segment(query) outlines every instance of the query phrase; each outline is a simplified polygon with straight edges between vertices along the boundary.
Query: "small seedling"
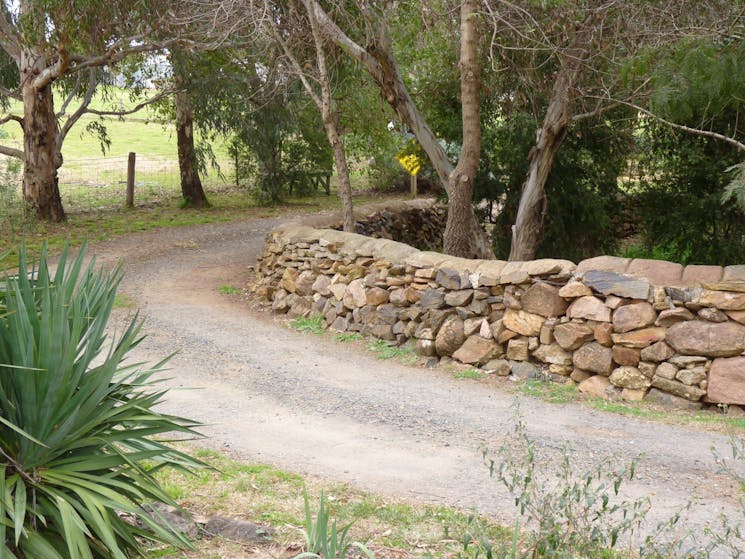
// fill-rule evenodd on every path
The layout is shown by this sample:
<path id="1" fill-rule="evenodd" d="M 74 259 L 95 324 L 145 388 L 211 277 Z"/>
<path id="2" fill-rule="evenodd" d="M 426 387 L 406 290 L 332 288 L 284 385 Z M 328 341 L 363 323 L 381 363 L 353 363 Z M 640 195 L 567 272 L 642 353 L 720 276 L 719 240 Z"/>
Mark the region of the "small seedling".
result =
<path id="1" fill-rule="evenodd" d="M 474 368 L 467 368 L 469 369 L 458 370 L 454 372 L 454 377 L 458 379 L 466 379 L 477 380 L 482 378 L 484 373 L 478 369 Z"/>
<path id="2" fill-rule="evenodd" d="M 376 353 L 378 358 L 382 360 L 396 358 L 401 361 L 408 364 L 412 363 L 417 359 L 410 347 L 405 347 L 394 345 L 382 339 L 377 339 L 368 346 L 368 348 Z"/>
<path id="3" fill-rule="evenodd" d="M 221 285 L 218 290 L 221 294 L 230 295 L 236 295 L 241 293 L 240 289 L 234 286 L 230 285 Z"/>
<path id="4" fill-rule="evenodd" d="M 325 330 L 324 325 L 324 319 L 322 315 L 315 314 L 308 317 L 299 317 L 290 321 L 290 326 L 299 331 L 305 333 L 311 333 L 317 335 L 323 334 Z"/>
<path id="5" fill-rule="evenodd" d="M 352 332 L 350 333 L 340 333 L 336 335 L 336 340 L 341 342 L 345 342 L 358 341 L 363 339 L 363 337 L 360 333 Z"/>

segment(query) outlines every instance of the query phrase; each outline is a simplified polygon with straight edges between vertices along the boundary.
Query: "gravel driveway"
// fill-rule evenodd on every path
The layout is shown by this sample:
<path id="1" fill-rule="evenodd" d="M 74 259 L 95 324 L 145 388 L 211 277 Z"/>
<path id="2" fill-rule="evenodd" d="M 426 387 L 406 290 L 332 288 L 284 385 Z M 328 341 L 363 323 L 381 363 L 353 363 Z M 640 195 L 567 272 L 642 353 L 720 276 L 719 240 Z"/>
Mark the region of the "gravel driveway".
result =
<path id="1" fill-rule="evenodd" d="M 494 384 L 457 379 L 444 368 L 425 369 L 379 360 L 361 344 L 338 342 L 331 336 L 319 337 L 290 330 L 279 320 L 219 291 L 222 285 L 244 286 L 267 232 L 278 223 L 274 218 L 146 232 L 90 247 L 101 262 L 123 261 L 126 275 L 121 289 L 136 301 L 146 322 L 147 337 L 133 356 L 138 360 L 155 360 L 178 350 L 170 364 L 169 385 L 184 389 L 170 391 L 166 410 L 205 422 L 206 445 L 227 449 L 242 459 L 273 464 L 306 475 L 353 484 L 363 489 L 410 500 L 474 509 L 508 522 L 515 518 L 512 500 L 498 482 L 489 477 L 481 449 L 500 447 L 504 434 L 514 426 L 516 396 Z M 741 491 L 730 478 L 719 473 L 711 448 L 726 456 L 729 448 L 727 436 L 604 413 L 576 404 L 558 405 L 520 396 L 520 409 L 543 463 L 552 464 L 566 447 L 579 471 L 610 455 L 620 465 L 642 455 L 634 481 L 625 485 L 625 496 L 651 498 L 650 526 L 692 503 L 685 525 L 699 533 L 722 512 L 733 519 L 743 518 L 736 500 Z"/>

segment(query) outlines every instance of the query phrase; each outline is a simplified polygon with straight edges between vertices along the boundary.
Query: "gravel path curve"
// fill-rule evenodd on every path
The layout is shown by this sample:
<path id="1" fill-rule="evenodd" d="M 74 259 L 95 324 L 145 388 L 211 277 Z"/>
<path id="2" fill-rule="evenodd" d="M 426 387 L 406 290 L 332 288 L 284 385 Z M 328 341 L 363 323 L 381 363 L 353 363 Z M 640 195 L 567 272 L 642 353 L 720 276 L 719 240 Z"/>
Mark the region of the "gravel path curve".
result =
<path id="1" fill-rule="evenodd" d="M 416 501 L 438 503 L 487 513 L 506 522 L 514 518 L 513 502 L 499 483 L 490 478 L 483 459 L 483 448 L 497 449 L 515 421 L 515 396 L 490 383 L 456 379 L 443 368 L 429 370 L 378 359 L 362 345 L 294 332 L 273 317 L 219 292 L 220 285 L 244 285 L 267 232 L 279 222 L 275 218 L 242 221 L 146 232 L 92 246 L 89 251 L 104 263 L 123 262 L 126 276 L 121 289 L 136 301 L 145 320 L 147 337 L 132 357 L 153 361 L 178 350 L 170 364 L 169 385 L 182 389 L 170 391 L 165 409 L 205 422 L 206 445 L 227 449 L 243 459 L 270 463 L 302 474 L 351 483 L 364 489 Z M 610 455 L 620 465 L 641 456 L 635 479 L 626 485 L 625 496 L 651 498 L 650 526 L 692 503 L 686 524 L 698 533 L 722 512 L 732 518 L 743 518 L 737 507 L 738 488 L 730 478 L 719 473 L 711 448 L 726 456 L 729 448 L 727 436 L 603 413 L 579 404 L 557 405 L 522 396 L 519 405 L 542 462 L 558 460 L 565 447 L 580 470 Z"/>

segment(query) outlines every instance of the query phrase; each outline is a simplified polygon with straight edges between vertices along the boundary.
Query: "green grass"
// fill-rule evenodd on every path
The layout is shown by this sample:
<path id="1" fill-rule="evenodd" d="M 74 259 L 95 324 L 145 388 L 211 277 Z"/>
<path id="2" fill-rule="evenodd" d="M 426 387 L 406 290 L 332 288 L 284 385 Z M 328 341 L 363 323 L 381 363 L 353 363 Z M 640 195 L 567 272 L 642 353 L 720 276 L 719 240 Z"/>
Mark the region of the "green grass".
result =
<path id="1" fill-rule="evenodd" d="M 410 557 L 411 552 L 420 557 L 455 557 L 461 544 L 459 539 L 477 524 L 479 531 L 497 544 L 510 541 L 512 531 L 482 517 L 474 517 L 472 513 L 441 506 L 414 505 L 358 490 L 346 484 L 327 484 L 309 480 L 265 464 L 244 464 L 212 450 L 192 449 L 190 453 L 216 468 L 189 475 L 173 472 L 159 473 L 159 479 L 184 508 L 200 516 L 218 515 L 268 524 L 277 530 L 276 543 L 263 551 L 261 556 L 288 557 L 287 548 L 297 548 L 303 541 L 301 529 L 304 523 L 302 488 L 306 485 L 313 504 L 321 493 L 327 496 L 333 517 L 338 519 L 339 525 L 354 522 L 350 535 L 351 539 L 363 542 L 381 557 Z M 247 548 L 217 539 L 198 539 L 196 552 L 184 552 L 170 548 L 154 550 L 147 553 L 148 558 L 163 557 L 236 559 L 251 556 Z"/>
<path id="2" fill-rule="evenodd" d="M 221 294 L 230 295 L 237 295 L 242 293 L 242 290 L 240 288 L 230 285 L 223 285 L 218 288 L 218 290 Z"/>
<path id="3" fill-rule="evenodd" d="M 363 337 L 361 334 L 354 332 L 347 332 L 345 333 L 340 333 L 335 336 L 335 339 L 340 342 L 348 342 L 359 341 L 363 339 Z"/>
<path id="4" fill-rule="evenodd" d="M 290 321 L 290 326 L 299 331 L 305 333 L 310 333 L 316 335 L 322 335 L 325 331 L 324 319 L 322 315 L 315 314 L 308 317 L 299 317 Z"/>
<path id="5" fill-rule="evenodd" d="M 539 398 L 552 403 L 562 404 L 572 402 L 579 399 L 579 393 L 575 385 L 571 383 L 564 384 L 556 383 L 550 381 L 532 380 L 528 380 L 520 383 L 519 387 L 522 393 L 528 396 Z"/>
<path id="6" fill-rule="evenodd" d="M 376 355 L 378 359 L 385 360 L 394 358 L 406 364 L 410 364 L 416 361 L 416 356 L 411 348 L 407 346 L 398 346 L 381 339 L 377 339 L 368 344 L 368 349 L 373 351 Z"/>
<path id="7" fill-rule="evenodd" d="M 456 370 L 453 375 L 455 379 L 462 379 L 479 380 L 485 376 L 483 372 L 476 368 L 468 368 L 464 369 Z"/>

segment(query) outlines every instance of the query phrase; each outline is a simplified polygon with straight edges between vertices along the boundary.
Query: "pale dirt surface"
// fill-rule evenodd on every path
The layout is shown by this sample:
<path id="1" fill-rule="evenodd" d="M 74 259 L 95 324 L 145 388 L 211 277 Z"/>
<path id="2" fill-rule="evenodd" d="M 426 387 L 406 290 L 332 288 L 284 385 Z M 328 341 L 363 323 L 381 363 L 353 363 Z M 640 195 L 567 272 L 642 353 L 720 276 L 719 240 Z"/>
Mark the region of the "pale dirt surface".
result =
<path id="1" fill-rule="evenodd" d="M 221 295 L 220 285 L 245 286 L 267 232 L 279 222 L 275 218 L 146 232 L 90 247 L 101 263 L 123 262 L 126 276 L 122 288 L 139 305 L 148 337 L 134 352 L 133 359 L 153 362 L 172 352 L 179 352 L 170 362 L 169 386 L 181 388 L 170 392 L 164 409 L 206 423 L 202 431 L 209 438 L 199 444 L 227 450 L 243 460 L 267 463 L 305 475 L 352 485 L 393 497 L 477 510 L 509 523 L 515 518 L 512 500 L 498 482 L 490 478 L 482 456 L 484 446 L 495 450 L 514 423 L 516 397 L 498 384 L 455 379 L 445 368 L 428 369 L 379 360 L 360 343 L 338 342 L 331 336 L 316 336 L 292 331 L 277 318 L 256 310 L 236 296 Z M 626 484 L 625 496 L 651 498 L 650 525 L 665 519 L 691 502 L 686 525 L 698 532 L 723 512 L 735 521 L 743 516 L 737 507 L 738 487 L 730 478 L 719 473 L 710 448 L 727 457 L 729 448 L 727 436 L 604 413 L 576 404 L 558 405 L 520 396 L 520 409 L 543 462 L 554 462 L 566 447 L 579 468 L 586 468 L 609 455 L 620 466 L 642 455 L 635 480 Z"/>

